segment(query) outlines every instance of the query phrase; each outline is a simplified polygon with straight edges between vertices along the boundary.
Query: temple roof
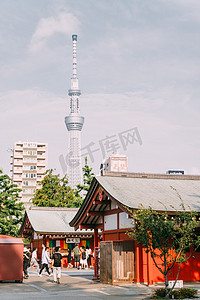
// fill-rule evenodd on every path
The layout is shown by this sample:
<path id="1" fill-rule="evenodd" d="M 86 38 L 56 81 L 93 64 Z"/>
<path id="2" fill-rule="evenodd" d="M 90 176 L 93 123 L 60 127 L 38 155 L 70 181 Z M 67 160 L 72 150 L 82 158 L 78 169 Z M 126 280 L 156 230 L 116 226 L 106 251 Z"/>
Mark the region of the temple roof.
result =
<path id="1" fill-rule="evenodd" d="M 92 219 L 91 215 L 96 211 L 100 211 L 105 213 L 109 206 L 105 203 L 111 200 L 123 211 L 130 213 L 129 209 L 138 209 L 141 204 L 145 207 L 151 207 L 157 211 L 164 211 L 166 210 L 171 213 L 182 210 L 180 196 L 185 206 L 186 211 L 191 209 L 200 212 L 200 176 L 186 175 L 153 174 L 137 173 L 110 173 L 105 176 L 96 176 L 92 182 L 90 188 L 82 205 L 70 223 L 70 225 L 78 228 L 79 225 L 83 224 L 95 224 L 98 218 Z M 98 189 L 102 189 L 104 196 L 102 203 L 98 201 Z"/>
<path id="2" fill-rule="evenodd" d="M 164 178 L 156 177 L 158 178 L 144 177 L 139 178 L 129 177 L 121 177 L 99 176 L 97 179 L 99 183 L 105 191 L 113 197 L 116 201 L 125 206 L 129 208 L 138 209 L 139 205 L 141 204 L 146 207 L 151 206 L 154 210 L 161 211 L 165 210 L 165 206 L 168 211 L 180 210 L 182 208 L 180 206 L 181 202 L 178 196 L 177 191 L 182 198 L 187 210 L 189 205 L 193 210 L 200 212 L 200 178 L 196 179 L 184 179 L 184 175 L 182 175 L 178 178 L 176 177 L 170 178 L 171 174 L 166 177 Z M 176 191 L 172 189 L 176 189 Z"/>
<path id="3" fill-rule="evenodd" d="M 78 208 L 68 208 L 46 207 L 32 207 L 31 209 L 27 209 L 25 212 L 24 220 L 22 225 L 20 229 L 20 234 L 22 234 L 23 230 L 27 230 L 27 231 L 31 228 L 38 234 L 71 234 L 75 233 L 75 232 L 74 228 L 69 225 L 69 223 L 78 211 Z M 91 231 L 87 231 L 86 233 L 91 234 Z M 76 231 L 77 235 L 80 231 Z M 80 233 L 83 234 L 83 230 Z"/>

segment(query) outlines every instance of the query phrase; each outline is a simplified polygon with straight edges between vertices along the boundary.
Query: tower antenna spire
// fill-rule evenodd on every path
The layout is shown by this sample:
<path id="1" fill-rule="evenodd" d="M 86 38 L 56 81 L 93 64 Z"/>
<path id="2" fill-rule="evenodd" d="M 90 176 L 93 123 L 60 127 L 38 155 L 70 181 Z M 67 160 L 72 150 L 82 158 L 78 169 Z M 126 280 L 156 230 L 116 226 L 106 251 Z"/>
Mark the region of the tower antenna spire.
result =
<path id="1" fill-rule="evenodd" d="M 68 155 L 67 154 L 68 159 L 67 164 L 68 162 L 68 169 L 69 183 L 72 188 L 76 188 L 76 186 L 82 182 L 81 154 L 81 132 L 84 122 L 84 118 L 80 114 L 79 101 L 79 97 L 81 94 L 79 87 L 79 82 L 77 76 L 77 35 L 73 33 L 72 37 L 73 47 L 73 72 L 71 80 L 71 85 L 68 94 L 70 97 L 70 114 L 65 117 L 65 122 L 67 129 L 69 132 Z"/>
<path id="2" fill-rule="evenodd" d="M 77 35 L 72 35 L 73 47 L 73 78 L 77 78 Z"/>

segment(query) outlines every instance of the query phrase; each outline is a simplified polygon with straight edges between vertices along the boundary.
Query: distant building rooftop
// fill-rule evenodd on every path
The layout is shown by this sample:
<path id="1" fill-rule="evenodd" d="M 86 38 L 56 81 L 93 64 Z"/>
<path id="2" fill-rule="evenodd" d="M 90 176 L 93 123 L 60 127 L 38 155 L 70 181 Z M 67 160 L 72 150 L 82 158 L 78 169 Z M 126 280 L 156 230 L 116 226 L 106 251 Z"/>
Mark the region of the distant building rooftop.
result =
<path id="1" fill-rule="evenodd" d="M 44 234 L 70 234 L 75 233 L 75 232 L 74 228 L 69 225 L 69 223 L 73 218 L 77 212 L 79 208 L 67 208 L 47 207 L 32 207 L 31 209 L 27 209 L 25 212 L 24 220 L 22 225 L 20 229 L 20 234 L 21 234 L 23 230 L 29 230 L 27 225 L 27 221 L 30 222 L 30 225 L 36 233 L 41 235 Z M 91 233 L 91 229 L 90 231 L 86 231 L 87 233 Z M 83 234 L 84 231 L 81 231 L 80 234 Z M 80 233 L 76 230 L 76 234 Z"/>

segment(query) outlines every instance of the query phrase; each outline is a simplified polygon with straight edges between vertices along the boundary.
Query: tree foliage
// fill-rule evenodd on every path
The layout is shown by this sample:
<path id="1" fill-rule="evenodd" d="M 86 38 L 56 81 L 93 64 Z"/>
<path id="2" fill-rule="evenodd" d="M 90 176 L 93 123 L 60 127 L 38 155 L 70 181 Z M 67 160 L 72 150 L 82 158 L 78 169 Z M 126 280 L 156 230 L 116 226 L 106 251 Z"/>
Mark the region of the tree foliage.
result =
<path id="1" fill-rule="evenodd" d="M 85 159 L 85 165 L 83 168 L 83 185 L 79 184 L 75 190 L 70 187 L 66 175 L 61 179 L 59 174 L 53 174 L 53 169 L 47 170 L 45 176 L 41 182 L 40 181 L 41 188 L 36 191 L 32 199 L 32 203 L 37 206 L 50 207 L 80 207 L 83 201 L 83 198 L 86 192 L 88 191 L 94 175 L 91 168 L 87 165 L 87 156 Z"/>
<path id="2" fill-rule="evenodd" d="M 165 295 L 167 296 L 169 292 L 167 276 L 169 272 L 177 262 L 179 265 L 176 281 L 178 278 L 181 264 L 189 259 L 194 251 L 196 250 L 200 243 L 200 237 L 197 235 L 196 230 L 199 224 L 197 216 L 197 212 L 190 209 L 186 211 L 184 204 L 179 194 L 177 193 L 180 200 L 180 210 L 175 212 L 175 214 L 170 216 L 166 207 L 164 212 L 160 213 L 157 212 L 150 207 L 146 208 L 141 205 L 140 209 L 132 213 L 134 227 L 128 234 L 131 238 L 135 239 L 138 244 L 142 244 L 146 249 L 147 254 L 149 252 L 157 268 L 165 276 Z M 191 246 L 194 250 L 188 254 L 187 252 Z M 162 266 L 160 265 L 160 261 L 162 262 Z M 173 187 L 173 190 L 177 191 Z"/>
<path id="3" fill-rule="evenodd" d="M 65 176 L 61 179 L 59 174 L 53 174 L 53 169 L 51 169 L 46 171 L 46 174 L 42 181 L 40 182 L 41 188 L 36 191 L 33 198 L 32 199 L 33 204 L 37 206 L 50 207 L 76 207 L 79 200 L 75 195 L 73 189 L 69 186 L 67 177 Z"/>
<path id="4" fill-rule="evenodd" d="M 22 220 L 23 213 L 22 212 L 24 209 L 22 202 L 18 202 L 19 198 L 19 193 L 21 190 L 17 188 L 17 185 L 11 183 L 11 179 L 8 175 L 4 174 L 2 170 L 0 170 L 0 234 L 15 236 L 19 235 L 17 233 L 19 229 L 19 225 L 21 224 Z"/>
<path id="5" fill-rule="evenodd" d="M 85 166 L 82 168 L 83 172 L 83 184 L 81 184 L 77 185 L 77 189 L 78 193 L 82 193 L 81 192 L 85 195 L 88 191 L 90 187 L 90 185 L 94 176 L 94 173 L 92 172 L 92 168 L 90 168 L 87 162 L 87 157 L 85 157 Z"/>

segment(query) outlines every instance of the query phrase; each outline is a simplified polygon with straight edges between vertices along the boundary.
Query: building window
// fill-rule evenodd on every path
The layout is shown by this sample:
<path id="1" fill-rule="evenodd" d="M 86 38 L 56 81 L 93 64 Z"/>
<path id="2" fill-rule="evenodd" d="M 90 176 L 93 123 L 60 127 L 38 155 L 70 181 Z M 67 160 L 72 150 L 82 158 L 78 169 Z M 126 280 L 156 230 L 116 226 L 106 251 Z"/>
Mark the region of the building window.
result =
<path id="1" fill-rule="evenodd" d="M 32 158 L 31 156 L 31 158 L 27 157 L 24 157 L 23 160 L 24 162 L 31 163 L 36 163 L 37 161 L 37 159 L 36 158 Z"/>
<path id="2" fill-rule="evenodd" d="M 32 150 L 24 150 L 24 155 L 28 155 L 32 156 L 37 155 L 37 152 Z"/>
<path id="3" fill-rule="evenodd" d="M 25 170 L 36 170 L 36 166 L 24 165 L 23 168 Z"/>
<path id="4" fill-rule="evenodd" d="M 35 189 L 23 189 L 23 193 L 26 194 L 32 194 L 37 190 Z"/>
<path id="5" fill-rule="evenodd" d="M 23 146 L 26 147 L 31 148 L 35 148 L 38 146 L 36 144 L 32 143 L 24 143 Z"/>

